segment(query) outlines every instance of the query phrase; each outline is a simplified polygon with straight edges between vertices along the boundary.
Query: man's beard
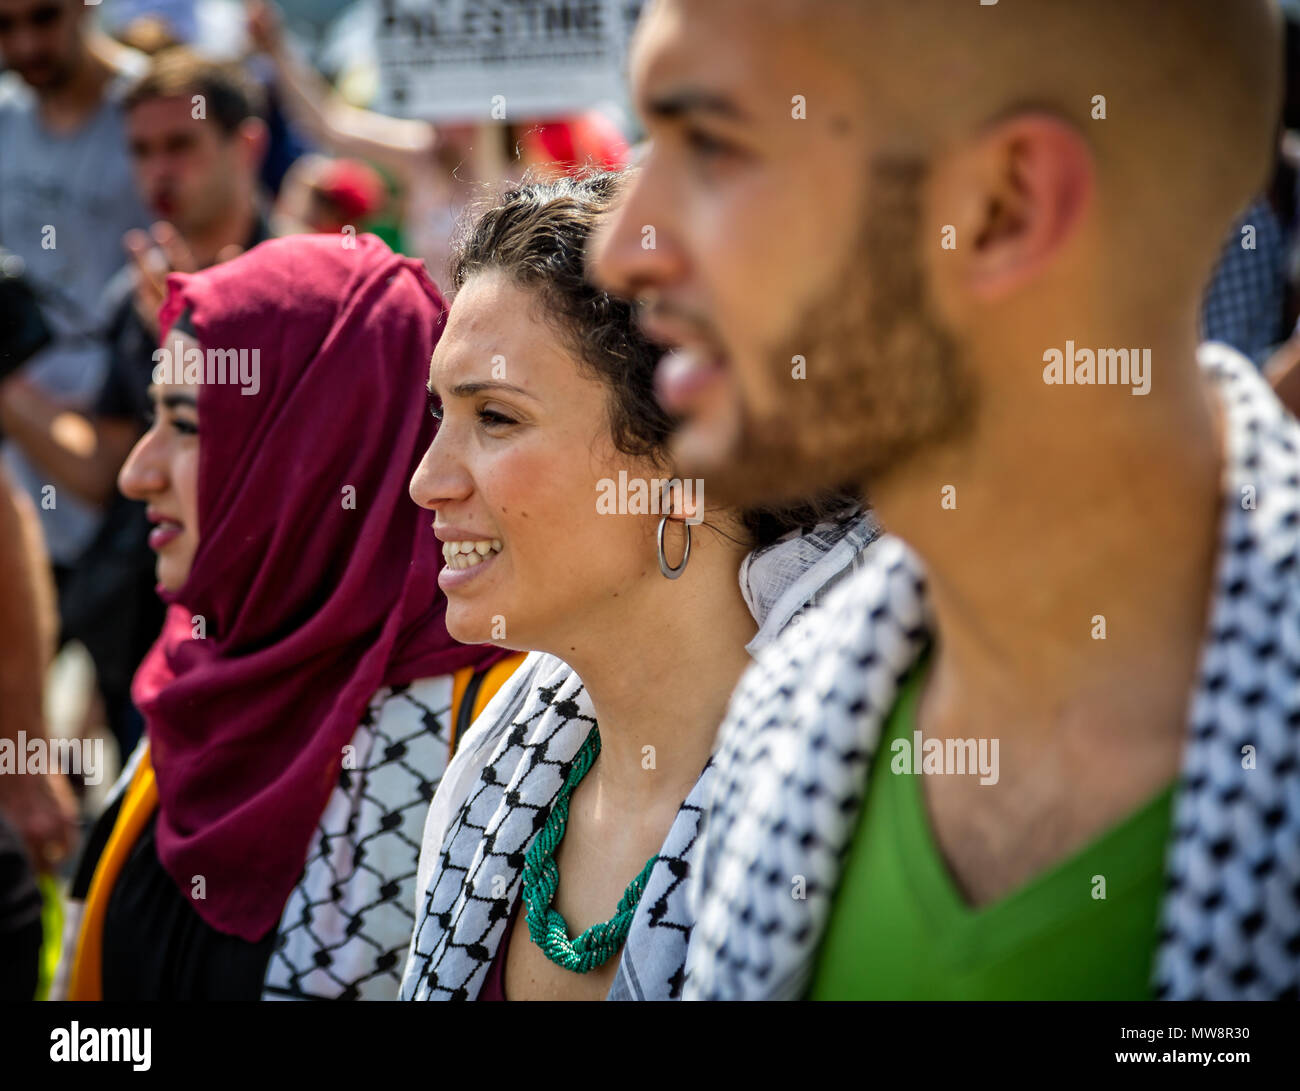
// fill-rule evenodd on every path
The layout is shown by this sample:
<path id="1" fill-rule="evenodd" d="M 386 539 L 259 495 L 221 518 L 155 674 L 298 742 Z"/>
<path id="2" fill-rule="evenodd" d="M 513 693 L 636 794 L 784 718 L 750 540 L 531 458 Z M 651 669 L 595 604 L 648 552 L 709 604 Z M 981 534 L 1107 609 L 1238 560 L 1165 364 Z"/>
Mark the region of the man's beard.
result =
<path id="1" fill-rule="evenodd" d="M 826 282 L 821 297 L 802 316 L 793 334 L 768 354 L 766 364 L 772 389 L 779 391 L 780 415 L 761 418 L 743 404 L 738 442 L 724 466 L 709 469 L 705 479 L 712 495 L 721 502 L 741 506 L 800 500 L 826 490 L 849 487 L 860 492 L 915 453 L 958 434 L 973 418 L 974 389 L 954 339 L 935 314 L 920 257 L 923 188 L 927 167 L 920 159 L 873 162 L 867 201 L 856 244 L 838 274 Z M 807 377 L 794 378 L 792 359 L 802 356 Z"/>

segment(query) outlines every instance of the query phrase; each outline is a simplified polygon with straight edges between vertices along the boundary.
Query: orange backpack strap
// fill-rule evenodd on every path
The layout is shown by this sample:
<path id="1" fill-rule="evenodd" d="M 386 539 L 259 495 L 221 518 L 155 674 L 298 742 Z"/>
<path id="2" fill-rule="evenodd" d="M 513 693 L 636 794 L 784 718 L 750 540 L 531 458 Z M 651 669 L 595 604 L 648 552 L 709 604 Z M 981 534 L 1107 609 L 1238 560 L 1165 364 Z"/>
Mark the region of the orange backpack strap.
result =
<path id="1" fill-rule="evenodd" d="M 468 728 L 523 661 L 527 654 L 520 652 L 506 658 L 481 671 L 471 666 L 456 671 L 453 676 L 453 686 L 449 756 L 454 755 L 459 742 Z"/>
<path id="2" fill-rule="evenodd" d="M 146 748 L 124 794 L 117 819 L 96 865 L 88 891 L 68 987 L 67 1000 L 96 1001 L 102 999 L 102 943 L 106 909 L 114 887 L 129 853 L 157 806 L 158 795 L 155 775 Z"/>

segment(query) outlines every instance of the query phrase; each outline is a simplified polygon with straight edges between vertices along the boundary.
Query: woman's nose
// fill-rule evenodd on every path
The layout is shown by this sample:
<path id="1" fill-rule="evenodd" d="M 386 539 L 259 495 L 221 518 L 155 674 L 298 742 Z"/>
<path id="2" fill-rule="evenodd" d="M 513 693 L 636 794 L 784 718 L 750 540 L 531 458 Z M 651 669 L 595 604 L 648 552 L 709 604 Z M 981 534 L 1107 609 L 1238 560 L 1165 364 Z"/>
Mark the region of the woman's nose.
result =
<path id="1" fill-rule="evenodd" d="M 451 457 L 440 437 L 436 437 L 426 451 L 409 484 L 409 493 L 413 501 L 422 508 L 433 510 L 446 504 L 467 498 L 473 491 L 470 475 L 459 461 Z"/>
<path id="2" fill-rule="evenodd" d="M 151 429 L 140 438 L 132 449 L 118 475 L 118 488 L 128 499 L 146 501 L 166 488 L 167 482 L 165 463 L 160 454 L 156 429 Z"/>

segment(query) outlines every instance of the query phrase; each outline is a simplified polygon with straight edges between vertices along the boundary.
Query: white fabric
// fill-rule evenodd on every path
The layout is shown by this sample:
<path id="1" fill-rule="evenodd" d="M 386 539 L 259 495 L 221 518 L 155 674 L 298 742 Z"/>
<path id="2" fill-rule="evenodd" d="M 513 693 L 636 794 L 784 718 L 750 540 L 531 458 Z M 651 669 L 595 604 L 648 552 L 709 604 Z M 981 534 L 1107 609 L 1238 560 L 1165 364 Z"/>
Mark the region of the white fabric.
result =
<path id="1" fill-rule="evenodd" d="M 821 527 L 811 535 L 793 532 L 774 545 L 748 554 L 742 563 L 739 576 L 743 595 L 752 615 L 761 620 L 759 630 L 745 648 L 754 657 L 807 609 L 820 604 L 836 586 L 865 563 L 867 544 L 879 535 L 879 528 L 870 514 L 860 518 Z"/>

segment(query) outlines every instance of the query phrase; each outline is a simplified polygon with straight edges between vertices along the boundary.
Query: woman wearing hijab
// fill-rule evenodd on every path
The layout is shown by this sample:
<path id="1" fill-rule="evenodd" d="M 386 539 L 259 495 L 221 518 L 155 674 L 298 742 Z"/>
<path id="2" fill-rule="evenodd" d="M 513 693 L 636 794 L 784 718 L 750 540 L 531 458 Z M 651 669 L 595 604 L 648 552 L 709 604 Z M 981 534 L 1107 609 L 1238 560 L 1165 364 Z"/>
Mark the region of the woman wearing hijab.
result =
<path id="1" fill-rule="evenodd" d="M 491 690 L 514 666 L 498 649 L 460 645 L 447 634 L 437 579 L 442 560 L 426 516 L 411 505 L 404 486 L 430 437 L 430 423 L 413 391 L 444 323 L 444 303 L 422 267 L 370 237 L 297 236 L 273 241 L 203 273 L 170 276 L 152 392 L 158 417 L 120 472 L 122 492 L 149 505 L 160 592 L 170 608 L 163 633 L 137 673 L 133 693 L 146 721 L 146 740 L 119 782 L 125 787 L 92 835 L 79 883 L 89 891 L 68 992 L 71 999 L 392 998 L 409 933 L 417 850 L 425 811 L 454 744 L 454 729 Z"/>
<path id="2" fill-rule="evenodd" d="M 440 429 L 411 484 L 412 498 L 431 511 L 448 563 L 439 580 L 448 595 L 448 630 L 462 640 L 488 640 L 532 652 L 466 735 L 434 798 L 421 855 L 416 925 L 401 996 L 416 999 L 670 999 L 678 996 L 694 916 L 685 898 L 692 845 L 712 783 L 710 752 L 730 694 L 750 658 L 858 564 L 876 531 L 870 519 L 842 496 L 775 511 L 741 511 L 708 503 L 706 482 L 677 482 L 666 454 L 673 423 L 654 399 L 653 375 L 661 353 L 639 331 L 630 305 L 595 289 L 584 279 L 584 245 L 618 197 L 619 175 L 523 185 L 476 221 L 452 262 L 456 296 L 428 378 Z"/>

